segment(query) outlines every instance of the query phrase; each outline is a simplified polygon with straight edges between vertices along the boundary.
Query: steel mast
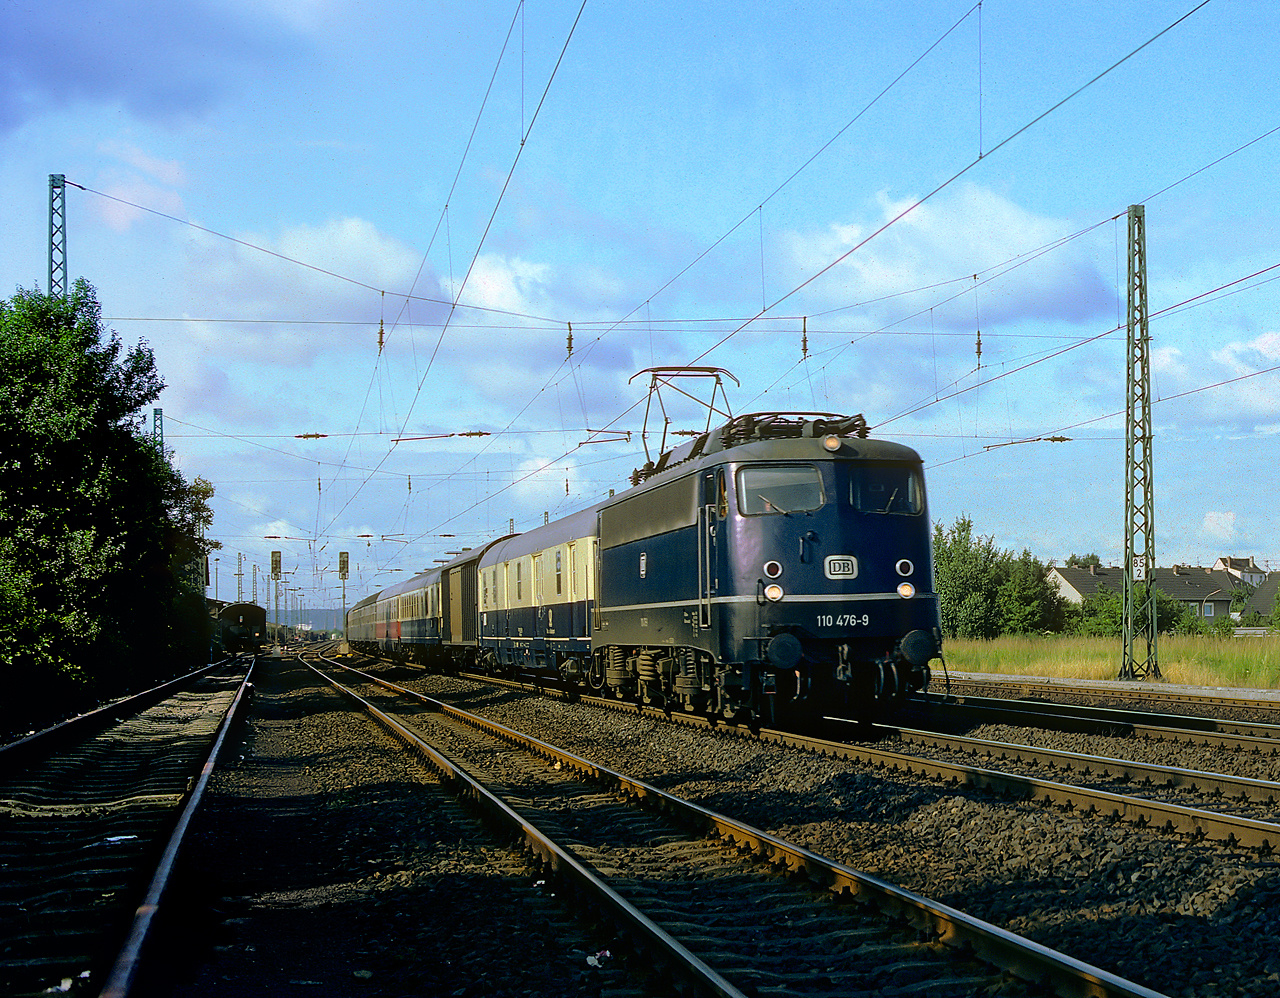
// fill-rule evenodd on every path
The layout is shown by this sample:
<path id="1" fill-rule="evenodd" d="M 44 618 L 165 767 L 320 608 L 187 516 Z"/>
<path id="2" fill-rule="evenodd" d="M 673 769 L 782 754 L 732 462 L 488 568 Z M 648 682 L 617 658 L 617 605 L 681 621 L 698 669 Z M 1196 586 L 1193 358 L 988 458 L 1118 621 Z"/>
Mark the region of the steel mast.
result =
<path id="1" fill-rule="evenodd" d="M 65 194 L 65 176 L 60 174 L 50 174 L 49 179 L 49 235 L 48 296 L 66 298 L 68 294 L 66 259 Z"/>
<path id="2" fill-rule="evenodd" d="M 1131 205 L 1128 211 L 1128 291 L 1126 395 L 1125 569 L 1123 601 L 1123 659 L 1119 679 L 1161 679 L 1158 663 L 1156 596 L 1154 585 L 1155 555 L 1150 362 L 1145 241 L 1145 214 L 1143 205 Z"/>

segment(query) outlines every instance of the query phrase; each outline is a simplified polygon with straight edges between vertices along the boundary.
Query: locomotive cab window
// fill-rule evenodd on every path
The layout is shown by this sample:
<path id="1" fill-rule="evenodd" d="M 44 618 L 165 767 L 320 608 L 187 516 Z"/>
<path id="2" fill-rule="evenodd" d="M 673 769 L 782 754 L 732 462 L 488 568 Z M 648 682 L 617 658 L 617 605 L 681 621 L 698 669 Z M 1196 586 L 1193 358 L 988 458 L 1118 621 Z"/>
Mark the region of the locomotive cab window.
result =
<path id="1" fill-rule="evenodd" d="M 740 468 L 737 477 L 739 511 L 746 515 L 765 515 L 817 510 L 824 502 L 821 476 L 818 469 L 811 465 L 762 465 Z"/>
<path id="2" fill-rule="evenodd" d="M 850 498 L 853 506 L 858 512 L 906 515 L 918 515 L 924 507 L 923 482 L 919 469 L 908 465 L 874 464 L 855 464 L 850 466 Z"/>

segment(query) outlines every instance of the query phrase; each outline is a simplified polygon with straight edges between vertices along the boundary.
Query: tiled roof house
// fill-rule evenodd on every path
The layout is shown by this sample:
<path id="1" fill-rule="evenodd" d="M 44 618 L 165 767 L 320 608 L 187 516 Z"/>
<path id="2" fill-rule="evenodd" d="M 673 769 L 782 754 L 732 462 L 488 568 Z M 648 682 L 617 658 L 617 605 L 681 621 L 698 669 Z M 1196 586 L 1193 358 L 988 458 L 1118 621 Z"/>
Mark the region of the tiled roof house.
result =
<path id="1" fill-rule="evenodd" d="M 1225 556 L 1217 559 L 1212 567 L 1216 570 L 1224 570 L 1240 581 L 1254 587 L 1258 586 L 1268 577 L 1265 570 L 1256 565 L 1252 556 L 1244 558 Z"/>
<path id="2" fill-rule="evenodd" d="M 1241 618 L 1247 617 L 1255 610 L 1264 617 L 1268 618 L 1272 616 L 1276 603 L 1277 592 L 1280 591 L 1280 572 L 1271 572 L 1253 592 L 1248 600 L 1241 609 Z"/>
<path id="3" fill-rule="evenodd" d="M 1212 569 L 1197 567 L 1175 566 L 1155 569 L 1153 581 L 1157 589 L 1169 596 L 1188 604 L 1195 615 L 1210 619 L 1229 614 L 1232 596 L 1238 582 L 1226 569 Z M 1079 603 L 1103 587 L 1122 594 L 1124 586 L 1124 568 L 1095 566 L 1091 567 L 1053 567 L 1050 575 L 1063 597 L 1074 603 Z"/>

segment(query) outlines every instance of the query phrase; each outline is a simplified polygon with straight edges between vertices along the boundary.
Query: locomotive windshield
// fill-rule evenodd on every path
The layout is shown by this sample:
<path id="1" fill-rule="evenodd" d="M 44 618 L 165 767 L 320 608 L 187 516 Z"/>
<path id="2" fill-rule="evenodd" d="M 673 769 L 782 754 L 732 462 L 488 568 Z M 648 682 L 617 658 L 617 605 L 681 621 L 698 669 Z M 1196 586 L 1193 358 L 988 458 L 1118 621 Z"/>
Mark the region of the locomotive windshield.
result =
<path id="1" fill-rule="evenodd" d="M 922 511 L 924 504 L 923 481 L 919 469 L 908 465 L 882 464 L 852 464 L 850 468 L 850 496 L 853 507 L 859 512 L 907 515 L 917 515 Z"/>
<path id="2" fill-rule="evenodd" d="M 747 515 L 780 514 L 819 509 L 824 503 L 821 475 L 815 465 L 751 465 L 738 471 L 738 505 L 741 512 Z"/>

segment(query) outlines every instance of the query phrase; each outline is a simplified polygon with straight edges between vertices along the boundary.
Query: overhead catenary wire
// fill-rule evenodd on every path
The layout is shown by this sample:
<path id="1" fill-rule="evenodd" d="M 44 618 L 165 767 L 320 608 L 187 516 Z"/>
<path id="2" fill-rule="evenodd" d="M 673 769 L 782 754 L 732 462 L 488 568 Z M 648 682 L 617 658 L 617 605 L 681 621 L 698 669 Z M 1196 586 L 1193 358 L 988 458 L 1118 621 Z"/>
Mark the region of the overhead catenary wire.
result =
<path id="1" fill-rule="evenodd" d="M 457 325 L 455 321 L 454 323 L 454 328 L 458 328 L 458 323 Z M 563 368 L 558 368 L 558 370 L 563 370 Z M 899 330 L 901 334 L 901 332 L 903 330 Z M 585 422 L 585 418 L 584 416 L 584 420 Z M 943 335 L 945 335 L 944 333 Z M 970 335 L 972 335 L 971 333 Z M 548 432 L 550 432 L 549 430 Z"/>
<path id="2" fill-rule="evenodd" d="M 868 112 L 951 34 L 980 6 L 980 2 L 972 7 L 944 32 L 886 86 L 766 196 L 757 206 L 746 213 L 738 221 L 642 302 L 638 304 L 618 322 L 625 322 L 641 308 L 666 291 L 718 247 L 775 197 L 822 155 L 854 124 Z M 609 334 L 618 323 L 614 323 L 603 331 L 586 349 L 588 354 L 604 336 Z"/>
<path id="3" fill-rule="evenodd" d="M 485 227 L 474 251 L 466 273 L 454 296 L 454 303 L 451 307 L 450 319 L 470 278 L 506 192 L 537 120 L 585 9 L 587 0 L 582 2 L 526 130 L 522 131 L 519 144 L 506 178 Z M 449 327 L 446 320 L 420 380 L 404 420 L 406 427 Z M 326 531 L 346 509 L 360 492 L 362 486 L 356 489 L 326 526 Z M 379 469 L 393 451 L 389 450 L 378 464 Z"/>
<path id="4" fill-rule="evenodd" d="M 737 335 L 742 329 L 774 307 L 789 299 L 827 273 L 979 165 L 1077 96 L 1152 44 L 1212 1 L 1203 1 L 1118 60 L 997 143 L 989 152 L 974 159 L 856 243 L 774 302 L 746 323 L 731 332 L 688 362 L 695 365 Z"/>
<path id="5" fill-rule="evenodd" d="M 980 388 L 1089 344 L 1099 341 L 1124 329 L 1124 325 L 1118 325 L 1069 345 L 1038 359 L 1005 371 L 933 401 L 929 401 L 903 411 L 871 427 L 878 429 L 930 406 Z M 1280 269 L 1280 262 L 1248 275 L 1226 283 L 1159 310 L 1148 313 L 1149 322 L 1168 315 L 1176 314 L 1197 303 L 1202 303 L 1211 296 L 1262 275 Z M 1269 372 L 1277 368 L 1268 369 L 1219 383 L 1223 384 Z M 1062 432 L 1073 427 L 1065 427 L 1056 432 Z"/>
<path id="6" fill-rule="evenodd" d="M 689 361 L 691 365 L 703 360 L 753 323 L 763 318 L 768 311 L 785 301 L 842 262 L 898 222 L 970 171 L 979 164 L 1020 136 L 1088 88 L 1103 78 L 1193 15 L 1208 4 L 1209 0 L 1204 0 L 1140 44 L 1119 59 L 1026 123 L 1012 132 L 986 152 L 982 154 L 957 171 L 927 194 L 917 200 L 901 211 L 843 253 L 770 305 L 763 308 L 759 313 L 744 321 L 714 344 Z M 1029 253 L 1029 260 L 1072 239 L 1077 238 L 1105 223 L 1096 223 L 1068 236 L 1053 241 Z M 708 252 L 716 246 L 734 230 L 727 233 L 679 274 L 660 289 L 659 294 L 668 287 Z M 1092 337 L 1076 342 L 1070 349 L 1096 339 Z M 738 227 L 755 213 L 754 208 L 734 228 Z M 972 278 L 956 278 L 956 282 L 969 280 Z M 975 5 L 965 16 L 966 17 L 979 6 Z M 611 426 L 616 422 L 616 418 L 607 425 Z M 1014 369 L 1023 370 L 1027 365 Z M 923 314 L 927 308 L 915 314 Z M 1239 148 L 1246 148 L 1249 143 Z"/>
<path id="7" fill-rule="evenodd" d="M 1203 1 L 1175 20 L 1083 84 L 997 143 L 984 155 L 970 162 L 927 194 L 910 205 L 856 244 L 756 315 L 740 325 L 688 363 L 695 364 L 704 359 L 774 307 L 791 297 L 830 270 L 971 170 L 981 162 L 986 160 L 1095 83 L 1100 80 L 1207 5 L 1209 0 Z M 639 406 L 637 401 L 611 420 L 595 433 L 607 431 L 626 414 Z M 567 451 L 518 481 L 524 481 L 569 456 Z M 1110 330 L 1098 336 L 1087 338 L 1053 354 L 1059 354 L 1110 334 Z M 697 262 L 696 260 L 659 290 L 664 290 Z M 1005 377 L 1031 365 L 1024 365 L 998 376 Z M 754 214 L 754 209 L 739 222 L 739 226 Z M 701 258 L 723 238 L 696 259 Z"/>

